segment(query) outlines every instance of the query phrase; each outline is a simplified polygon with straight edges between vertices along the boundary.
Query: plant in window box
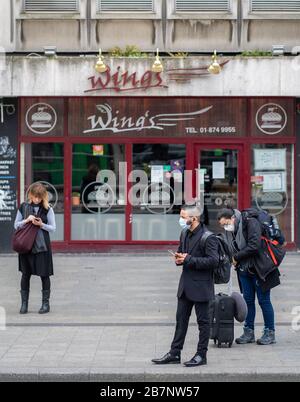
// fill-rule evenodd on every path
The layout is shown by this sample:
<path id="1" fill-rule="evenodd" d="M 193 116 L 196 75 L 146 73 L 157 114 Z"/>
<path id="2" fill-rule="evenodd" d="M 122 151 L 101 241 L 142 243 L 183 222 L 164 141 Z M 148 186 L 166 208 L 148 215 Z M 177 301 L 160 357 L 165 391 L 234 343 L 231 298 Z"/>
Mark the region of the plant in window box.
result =
<path id="1" fill-rule="evenodd" d="M 79 206 L 80 204 L 80 193 L 76 192 L 73 192 L 72 195 L 72 205 L 75 206 Z"/>
<path id="2" fill-rule="evenodd" d="M 111 49 L 110 49 L 109 53 L 110 57 L 117 58 L 121 58 L 125 57 L 132 58 L 144 58 L 148 57 L 147 53 L 142 52 L 137 46 L 133 45 L 127 45 L 125 49 L 123 49 L 117 46 Z"/>

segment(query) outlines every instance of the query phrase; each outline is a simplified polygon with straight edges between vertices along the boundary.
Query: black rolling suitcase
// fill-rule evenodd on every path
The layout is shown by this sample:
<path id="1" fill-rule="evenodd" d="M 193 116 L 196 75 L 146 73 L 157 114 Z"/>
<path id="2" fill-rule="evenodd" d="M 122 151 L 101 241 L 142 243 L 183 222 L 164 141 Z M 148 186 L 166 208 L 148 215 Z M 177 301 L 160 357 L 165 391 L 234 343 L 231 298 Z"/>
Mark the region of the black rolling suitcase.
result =
<path id="1" fill-rule="evenodd" d="M 222 344 L 227 344 L 231 348 L 234 341 L 234 322 L 235 306 L 235 302 L 233 298 L 221 293 L 216 295 L 214 300 L 211 304 L 210 314 L 211 318 L 211 338 L 218 347 L 222 347 Z"/>

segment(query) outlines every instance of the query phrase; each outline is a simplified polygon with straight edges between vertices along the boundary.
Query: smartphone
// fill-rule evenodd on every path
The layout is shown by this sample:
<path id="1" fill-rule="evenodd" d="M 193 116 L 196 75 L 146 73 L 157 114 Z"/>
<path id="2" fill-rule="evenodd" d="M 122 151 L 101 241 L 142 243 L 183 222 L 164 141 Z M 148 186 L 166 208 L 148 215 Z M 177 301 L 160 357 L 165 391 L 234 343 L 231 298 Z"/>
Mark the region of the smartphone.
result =
<path id="1" fill-rule="evenodd" d="M 175 257 L 175 253 L 171 250 L 167 250 L 169 254 L 170 254 Z"/>

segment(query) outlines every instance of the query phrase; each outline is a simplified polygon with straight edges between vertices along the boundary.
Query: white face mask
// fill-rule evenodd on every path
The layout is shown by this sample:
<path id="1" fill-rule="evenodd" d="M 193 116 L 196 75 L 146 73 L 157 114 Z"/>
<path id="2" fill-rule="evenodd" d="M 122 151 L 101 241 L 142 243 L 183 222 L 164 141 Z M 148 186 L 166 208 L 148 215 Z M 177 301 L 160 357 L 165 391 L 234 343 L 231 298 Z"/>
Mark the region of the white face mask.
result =
<path id="1" fill-rule="evenodd" d="M 181 217 L 180 217 L 179 221 L 179 225 L 183 228 L 181 229 L 188 229 L 192 226 L 187 224 L 187 220 Z"/>
<path id="2" fill-rule="evenodd" d="M 233 224 L 229 224 L 224 226 L 225 231 L 232 232 L 234 232 L 235 228 L 235 225 Z"/>

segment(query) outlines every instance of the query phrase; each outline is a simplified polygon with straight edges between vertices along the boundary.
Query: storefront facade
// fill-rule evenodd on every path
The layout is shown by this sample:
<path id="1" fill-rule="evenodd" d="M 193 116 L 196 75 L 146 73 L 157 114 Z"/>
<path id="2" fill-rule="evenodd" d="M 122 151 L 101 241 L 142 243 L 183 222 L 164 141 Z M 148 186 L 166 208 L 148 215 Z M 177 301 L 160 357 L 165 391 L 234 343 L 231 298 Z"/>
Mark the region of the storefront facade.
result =
<path id="1" fill-rule="evenodd" d="M 113 67 L 118 73 L 104 77 L 88 76 L 94 64 L 85 60 L 82 66 L 53 68 L 43 90 L 38 78 L 30 89 L 27 82 L 15 85 L 16 97 L 3 98 L 3 104 L 14 104 L 14 115 L 10 117 L 4 108 L 5 125 L 1 123 L 2 153 L 0 162 L 5 171 L 0 180 L 11 180 L 11 202 L 18 205 L 24 200 L 31 182 L 42 181 L 47 186 L 51 202 L 56 213 L 57 231 L 52 237 L 54 251 L 138 251 L 166 249 L 177 244 L 180 232 L 178 217 L 181 203 L 200 201 L 205 205 L 203 219 L 211 230 L 219 231 L 216 218 L 219 210 L 229 204 L 240 209 L 255 207 L 266 209 L 276 216 L 291 249 L 299 248 L 298 231 L 300 224 L 297 213 L 300 201 L 296 190 L 299 184 L 299 121 L 298 102 L 292 90 L 285 96 L 274 88 L 271 96 L 265 96 L 264 81 L 253 83 L 250 91 L 239 82 L 233 83 L 229 94 L 224 91 L 230 77 L 240 69 L 234 61 L 225 64 L 221 76 L 212 78 L 202 73 L 194 77 L 195 65 L 191 65 L 183 71 L 176 66 L 181 76 L 173 76 L 174 66 L 169 67 L 169 73 L 154 75 L 140 65 L 133 69 L 139 72 L 129 75 L 127 66 Z M 1 252 L 9 252 L 14 214 L 11 212 L 2 243 Z M 258 64 L 246 63 L 243 67 L 244 81 L 248 82 Z M 7 163 L 7 142 L 4 137 L 8 137 L 11 145 L 15 144 L 15 162 Z M 6 214 L 8 194 L 3 195 L 5 182 L 1 183 L 2 196 L 1 216 Z M 44 76 L 42 65 L 33 69 L 39 78 Z M 283 74 L 284 68 L 274 69 L 274 74 Z M 73 71 L 67 80 L 67 71 Z M 145 181 L 141 186 L 141 173 Z M 274 75 L 268 79 L 275 81 Z M 42 63 L 35 60 L 29 63 Z"/>
<path id="2" fill-rule="evenodd" d="M 123 245 L 135 247 L 147 245 L 155 247 L 177 242 L 180 231 L 178 220 L 179 203 L 174 202 L 174 193 L 170 192 L 170 200 L 159 199 L 159 194 L 168 193 L 161 187 L 170 185 L 170 179 L 174 180 L 172 189 L 184 189 L 188 174 L 184 175 L 187 170 L 192 176 L 193 189 L 186 189 L 184 202 L 197 199 L 197 183 L 204 186 L 205 218 L 211 230 L 218 230 L 216 218 L 217 212 L 229 203 L 243 209 L 252 206 L 267 209 L 277 217 L 291 247 L 296 246 L 295 166 L 295 118 L 296 102 L 294 98 L 226 97 L 60 97 L 20 98 L 19 165 L 19 201 L 23 200 L 30 184 L 36 181 L 42 181 L 47 185 L 56 214 L 58 229 L 53 239 L 55 248 L 63 250 L 101 250 Z M 110 207 L 100 203 L 101 187 L 108 178 L 109 172 L 115 173 L 116 185 Z M 139 198 L 133 206 L 128 196 L 138 182 L 134 173 L 141 170 L 147 175 L 149 188 L 139 194 Z M 153 201 L 154 193 L 158 196 L 157 203 Z M 104 191 L 103 197 L 111 195 Z M 200 181 L 196 176 L 200 173 Z"/>

